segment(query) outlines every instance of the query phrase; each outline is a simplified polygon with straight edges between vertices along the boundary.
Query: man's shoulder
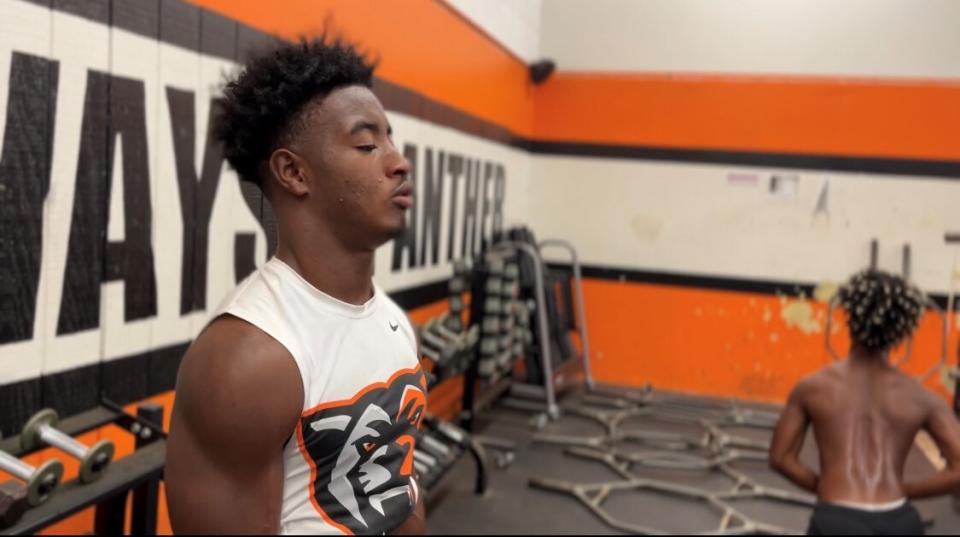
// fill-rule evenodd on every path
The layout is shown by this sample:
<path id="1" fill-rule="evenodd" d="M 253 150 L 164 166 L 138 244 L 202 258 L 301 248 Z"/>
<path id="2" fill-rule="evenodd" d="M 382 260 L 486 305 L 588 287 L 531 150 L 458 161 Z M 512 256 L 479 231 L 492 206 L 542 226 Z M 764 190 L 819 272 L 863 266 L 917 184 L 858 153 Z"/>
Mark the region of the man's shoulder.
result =
<path id="1" fill-rule="evenodd" d="M 809 391 L 827 387 L 839 380 L 842 374 L 837 364 L 829 364 L 803 377 L 797 384 L 797 389 L 804 391 Z"/>
<path id="2" fill-rule="evenodd" d="M 198 384 L 203 385 L 230 386 L 237 389 L 254 389 L 258 386 L 265 387 L 267 383 L 277 384 L 279 388 L 298 388 L 301 384 L 295 362 L 286 347 L 255 325 L 231 315 L 225 314 L 214 319 L 193 342 L 184 357 L 178 383 L 178 391 L 183 383 L 187 389 L 195 389 Z"/>
<path id="3" fill-rule="evenodd" d="M 892 368 L 889 373 L 888 378 L 888 392 L 893 393 L 898 393 L 921 403 L 925 406 L 931 407 L 942 401 L 939 395 L 923 386 L 920 380 L 915 377 L 896 368 Z"/>
<path id="4" fill-rule="evenodd" d="M 257 326 L 245 320 L 227 313 L 220 315 L 210 322 L 195 340 L 188 350 L 187 355 L 200 355 L 213 357 L 230 356 L 234 359 L 250 355 L 259 357 L 280 356 L 289 355 L 289 351 L 273 337 Z"/>
<path id="5" fill-rule="evenodd" d="M 260 421 L 254 418 L 285 421 L 297 417 L 302 406 L 303 390 L 299 370 L 285 347 L 258 328 L 236 317 L 222 315 L 210 323 L 189 348 L 182 362 L 176 389 L 178 404 L 182 402 L 192 415 L 190 420 L 195 424 L 223 427 L 238 415 L 246 416 L 245 420 L 254 425 Z"/>

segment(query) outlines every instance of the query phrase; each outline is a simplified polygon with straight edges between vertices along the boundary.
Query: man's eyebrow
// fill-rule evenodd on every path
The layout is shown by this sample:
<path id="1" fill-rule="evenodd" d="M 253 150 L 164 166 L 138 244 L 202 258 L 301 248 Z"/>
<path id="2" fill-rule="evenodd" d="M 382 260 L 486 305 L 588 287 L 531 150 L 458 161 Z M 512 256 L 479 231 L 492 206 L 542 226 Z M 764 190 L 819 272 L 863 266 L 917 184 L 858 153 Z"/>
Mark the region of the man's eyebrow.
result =
<path id="1" fill-rule="evenodd" d="M 356 134 L 364 130 L 368 130 L 375 134 L 380 133 L 380 126 L 377 124 L 369 121 L 359 120 L 353 126 L 350 131 L 350 135 Z M 390 131 L 388 126 L 388 128 L 388 134 Z"/>

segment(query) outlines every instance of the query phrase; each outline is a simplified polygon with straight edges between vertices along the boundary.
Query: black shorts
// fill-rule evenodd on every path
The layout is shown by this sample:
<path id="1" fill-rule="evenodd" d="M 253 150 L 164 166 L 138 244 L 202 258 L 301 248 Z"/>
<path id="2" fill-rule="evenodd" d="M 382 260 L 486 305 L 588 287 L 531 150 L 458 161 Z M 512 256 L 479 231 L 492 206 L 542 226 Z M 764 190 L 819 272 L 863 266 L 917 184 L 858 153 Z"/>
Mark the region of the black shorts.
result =
<path id="1" fill-rule="evenodd" d="M 925 528 L 919 513 L 909 502 L 895 509 L 884 511 L 867 511 L 826 503 L 818 503 L 814 508 L 807 534 L 812 535 L 923 535 Z"/>

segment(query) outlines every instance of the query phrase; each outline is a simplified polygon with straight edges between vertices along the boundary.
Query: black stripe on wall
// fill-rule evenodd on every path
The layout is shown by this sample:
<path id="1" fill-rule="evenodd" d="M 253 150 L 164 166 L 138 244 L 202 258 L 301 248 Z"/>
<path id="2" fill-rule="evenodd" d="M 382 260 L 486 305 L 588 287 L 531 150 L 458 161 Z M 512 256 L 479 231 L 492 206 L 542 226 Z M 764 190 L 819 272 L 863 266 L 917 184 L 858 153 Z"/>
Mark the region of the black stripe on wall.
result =
<path id="1" fill-rule="evenodd" d="M 533 154 L 729 165 L 944 178 L 960 178 L 960 161 L 948 161 L 762 152 L 715 150 L 537 140 L 517 136 L 508 129 L 425 96 L 401 85 L 377 78 L 372 88 L 387 109 Z M 159 14 L 160 22 L 159 39 L 163 42 L 193 51 L 232 61 L 243 61 L 257 46 L 277 42 L 278 38 L 218 14 L 179 0 L 168 0 L 160 3 Z M 128 0 L 66 0 L 54 0 L 51 8 L 102 23 L 112 20 L 113 26 L 154 39 L 158 38 L 156 26 L 149 22 L 155 15 L 156 0 L 137 0 L 128 5 Z M 47 0 L 24 0 L 46 6 Z M 199 17 L 199 40 L 193 36 Z M 186 31 L 176 27 L 181 24 L 186 25 Z"/>
<path id="2" fill-rule="evenodd" d="M 960 161 L 944 161 L 801 154 L 689 149 L 565 142 L 529 141 L 525 147 L 532 153 L 537 154 L 602 158 L 716 164 L 778 168 L 870 173 L 888 175 L 900 175 L 960 178 Z"/>
<path id="3" fill-rule="evenodd" d="M 389 293 L 389 296 L 404 310 L 412 310 L 447 298 L 449 294 L 448 287 L 448 280 L 444 279 L 437 281 L 431 282 L 414 287 Z"/>
<path id="4" fill-rule="evenodd" d="M 812 298 L 816 283 L 752 279 L 660 271 L 641 270 L 599 265 L 581 265 L 582 277 L 603 280 L 648 284 L 722 291 L 742 292 L 795 297 L 801 295 Z M 946 309 L 948 296 L 940 294 L 930 294 L 931 299 L 942 309 Z M 570 264 L 548 263 L 549 268 L 557 270 L 570 271 Z"/>
<path id="5" fill-rule="evenodd" d="M 629 269 L 608 266 L 584 265 L 581 270 L 583 277 L 597 279 L 703 289 L 768 294 L 794 296 L 804 295 L 811 296 L 815 288 L 814 284 L 803 282 L 795 282 L 747 279 L 683 273 Z M 570 269 L 568 264 L 565 269 Z"/>

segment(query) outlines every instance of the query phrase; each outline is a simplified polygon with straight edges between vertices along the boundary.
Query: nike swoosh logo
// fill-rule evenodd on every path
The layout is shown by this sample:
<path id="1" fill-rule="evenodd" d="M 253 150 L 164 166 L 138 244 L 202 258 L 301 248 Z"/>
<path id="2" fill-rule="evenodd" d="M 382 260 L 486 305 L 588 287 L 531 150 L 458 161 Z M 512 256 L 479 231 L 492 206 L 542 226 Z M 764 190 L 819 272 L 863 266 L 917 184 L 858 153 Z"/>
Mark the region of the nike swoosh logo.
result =
<path id="1" fill-rule="evenodd" d="M 399 327 L 399 325 L 395 325 L 392 321 L 387 323 L 389 324 L 389 325 L 392 330 L 392 331 L 396 332 Z"/>

